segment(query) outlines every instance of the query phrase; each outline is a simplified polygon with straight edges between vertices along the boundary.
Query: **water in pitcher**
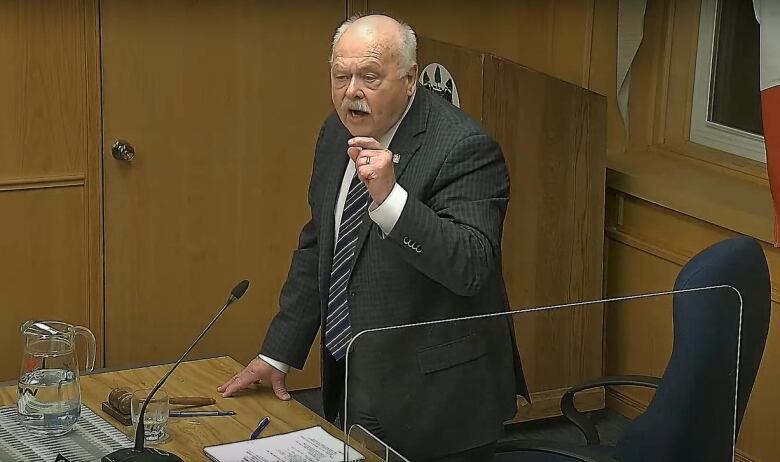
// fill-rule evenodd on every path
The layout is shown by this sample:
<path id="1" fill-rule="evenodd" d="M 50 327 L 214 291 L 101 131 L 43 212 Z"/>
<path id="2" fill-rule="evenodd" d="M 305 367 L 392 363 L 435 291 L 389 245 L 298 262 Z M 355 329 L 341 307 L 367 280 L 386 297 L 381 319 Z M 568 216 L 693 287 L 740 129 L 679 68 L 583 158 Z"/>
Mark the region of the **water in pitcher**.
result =
<path id="1" fill-rule="evenodd" d="M 18 383 L 18 396 L 17 409 L 22 424 L 30 431 L 36 434 L 56 436 L 68 433 L 73 427 L 81 412 L 79 387 L 77 375 L 72 371 L 64 369 L 39 369 L 23 374 Z"/>
<path id="2" fill-rule="evenodd" d="M 94 368 L 95 351 L 96 347 L 94 336 L 87 328 L 58 321 L 28 321 L 20 326 L 24 344 L 17 390 L 17 414 L 20 422 L 25 429 L 33 434 L 47 436 L 57 436 L 67 434 L 73 427 L 81 414 L 81 393 L 79 387 L 79 371 L 75 340 L 76 336 L 83 336 L 87 344 L 86 369 L 90 371 Z"/>

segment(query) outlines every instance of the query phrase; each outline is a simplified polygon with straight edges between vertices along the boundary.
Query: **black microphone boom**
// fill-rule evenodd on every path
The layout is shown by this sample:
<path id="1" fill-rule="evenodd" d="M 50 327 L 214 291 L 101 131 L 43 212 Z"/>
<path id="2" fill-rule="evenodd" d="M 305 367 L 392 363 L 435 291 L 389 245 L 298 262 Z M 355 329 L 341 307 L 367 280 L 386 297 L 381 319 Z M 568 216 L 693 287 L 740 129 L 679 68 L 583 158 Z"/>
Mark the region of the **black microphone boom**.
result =
<path id="1" fill-rule="evenodd" d="M 148 395 L 140 410 L 137 424 L 134 447 L 121 449 L 105 456 L 100 461 L 105 462 L 145 462 L 160 461 L 175 462 L 184 460 L 174 454 L 161 450 L 144 448 L 144 416 L 148 403 L 161 386 L 222 315 L 229 306 L 240 299 L 249 287 L 249 280 L 242 280 L 233 288 L 229 297 L 224 305 L 205 328 L 173 366 L 158 382 Z"/>

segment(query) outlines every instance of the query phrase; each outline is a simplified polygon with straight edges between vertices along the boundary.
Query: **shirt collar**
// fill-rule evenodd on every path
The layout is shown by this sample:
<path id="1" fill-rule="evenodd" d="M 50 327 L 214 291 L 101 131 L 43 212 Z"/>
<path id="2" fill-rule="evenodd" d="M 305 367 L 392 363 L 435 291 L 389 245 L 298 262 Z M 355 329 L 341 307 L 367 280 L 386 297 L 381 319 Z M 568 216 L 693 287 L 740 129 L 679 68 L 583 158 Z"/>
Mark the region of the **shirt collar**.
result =
<path id="1" fill-rule="evenodd" d="M 379 142 L 384 148 L 388 148 L 391 143 L 398 128 L 408 112 L 415 98 L 416 94 L 416 87 L 415 90 L 411 96 L 409 101 L 402 115 L 399 119 L 384 135 L 380 137 Z"/>

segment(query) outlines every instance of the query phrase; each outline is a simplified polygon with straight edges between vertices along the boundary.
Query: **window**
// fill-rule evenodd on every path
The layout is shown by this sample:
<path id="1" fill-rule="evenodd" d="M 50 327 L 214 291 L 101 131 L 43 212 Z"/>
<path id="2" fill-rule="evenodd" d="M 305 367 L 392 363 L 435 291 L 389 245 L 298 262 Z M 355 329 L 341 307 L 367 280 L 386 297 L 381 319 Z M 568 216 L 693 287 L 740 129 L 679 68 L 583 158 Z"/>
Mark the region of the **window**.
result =
<path id="1" fill-rule="evenodd" d="M 766 161 L 761 115 L 759 73 L 759 25 L 755 18 L 752 0 L 702 0 L 693 102 L 691 116 L 690 141 L 762 162 Z"/>

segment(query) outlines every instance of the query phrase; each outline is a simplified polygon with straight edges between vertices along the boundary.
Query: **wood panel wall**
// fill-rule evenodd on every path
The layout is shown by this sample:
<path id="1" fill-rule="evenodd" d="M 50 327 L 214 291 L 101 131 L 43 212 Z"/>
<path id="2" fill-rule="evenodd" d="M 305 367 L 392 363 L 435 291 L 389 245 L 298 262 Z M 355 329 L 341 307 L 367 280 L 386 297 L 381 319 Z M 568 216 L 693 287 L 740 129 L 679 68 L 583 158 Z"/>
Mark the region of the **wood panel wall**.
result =
<path id="1" fill-rule="evenodd" d="M 608 147 L 614 149 L 623 144 L 623 129 L 615 101 L 617 25 L 617 0 L 485 0 L 481 1 L 459 0 L 434 0 L 423 2 L 383 0 L 348 1 L 348 10 L 351 14 L 368 11 L 392 14 L 405 21 L 425 37 L 493 54 L 606 96 L 607 100 L 607 131 Z"/>
<path id="2" fill-rule="evenodd" d="M 100 252 L 101 218 L 99 160 L 99 116 L 97 16 L 94 0 L 39 1 L 0 1 L 0 105 L 0 327 L 0 381 L 18 378 L 21 342 L 19 327 L 27 319 L 56 319 L 90 327 L 96 335 L 102 357 L 102 276 Z"/>
<path id="3" fill-rule="evenodd" d="M 421 2 L 382 0 L 366 0 L 368 10 L 392 14 L 406 21 L 422 35 L 445 42 L 494 54 L 575 84 L 585 87 L 589 79 L 591 40 L 594 16 L 594 0 L 515 1 L 511 0 L 490 0 L 477 2 L 466 0 L 436 0 Z"/>
<path id="4" fill-rule="evenodd" d="M 600 299 L 602 292 L 605 155 L 605 107 L 603 98 L 576 86 L 524 68 L 504 59 L 487 57 L 484 64 L 483 125 L 499 141 L 507 159 L 512 188 L 503 237 L 504 273 L 510 303 L 514 309 Z M 602 370 L 602 306 L 594 305 L 577 309 L 517 316 L 515 320 L 519 347 L 534 403 L 590 378 L 599 376 Z M 599 391 L 595 389 L 587 408 L 600 408 L 602 404 Z"/>

